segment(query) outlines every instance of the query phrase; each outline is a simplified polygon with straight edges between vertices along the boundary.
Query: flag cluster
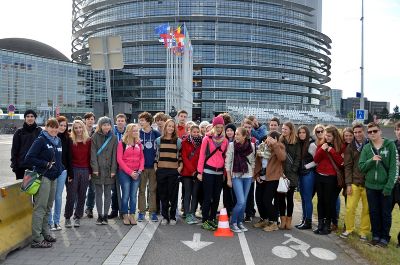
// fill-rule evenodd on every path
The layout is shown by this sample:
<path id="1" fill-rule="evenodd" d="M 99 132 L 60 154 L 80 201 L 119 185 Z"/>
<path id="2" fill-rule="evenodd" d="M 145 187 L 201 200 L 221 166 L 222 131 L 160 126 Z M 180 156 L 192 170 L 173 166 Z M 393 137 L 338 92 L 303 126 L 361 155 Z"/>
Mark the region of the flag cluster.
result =
<path id="1" fill-rule="evenodd" d="M 159 42 L 163 43 L 164 45 L 167 49 L 172 49 L 175 55 L 182 55 L 184 51 L 184 47 L 186 46 L 191 49 L 190 42 L 185 33 L 186 32 L 186 28 L 184 25 L 180 25 L 175 29 L 167 24 L 163 24 L 161 25 L 156 27 L 155 29 L 155 33 L 159 35 Z"/>

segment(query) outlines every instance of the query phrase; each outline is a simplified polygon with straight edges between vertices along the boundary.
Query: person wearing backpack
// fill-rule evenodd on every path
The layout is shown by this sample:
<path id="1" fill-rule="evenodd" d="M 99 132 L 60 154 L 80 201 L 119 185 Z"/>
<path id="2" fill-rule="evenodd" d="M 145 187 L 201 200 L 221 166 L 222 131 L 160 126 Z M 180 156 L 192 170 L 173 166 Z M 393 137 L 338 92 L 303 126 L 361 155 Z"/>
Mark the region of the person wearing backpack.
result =
<path id="1" fill-rule="evenodd" d="M 220 194 L 222 189 L 225 160 L 225 153 L 227 149 L 228 143 L 224 133 L 224 119 L 220 116 L 214 117 L 212 124 L 214 126 L 209 133 L 203 138 L 201 147 L 199 160 L 197 168 L 198 173 L 197 178 L 203 182 L 203 191 L 204 199 L 202 207 L 202 222 L 203 220 L 202 228 L 206 230 L 213 231 L 217 229 L 218 225 L 216 221 L 216 216 L 220 198 Z"/>
<path id="2" fill-rule="evenodd" d="M 118 176 L 122 191 L 121 210 L 123 217 L 123 223 L 126 225 L 136 225 L 135 215 L 136 209 L 136 204 L 137 192 L 140 181 L 142 171 L 144 170 L 144 159 L 143 148 L 139 136 L 139 126 L 136 124 L 128 124 L 124 135 L 118 144 L 117 151 L 117 160 L 119 168 Z M 128 207 L 130 212 L 128 214 Z M 128 206 L 129 201 L 129 207 Z"/>
<path id="3" fill-rule="evenodd" d="M 370 245 L 386 248 L 391 238 L 390 232 L 392 221 L 392 192 L 396 179 L 399 174 L 397 165 L 398 157 L 396 146 L 394 142 L 390 140 L 382 138 L 382 131 L 377 123 L 372 122 L 367 125 L 367 131 L 370 142 L 363 147 L 359 161 L 359 166 L 361 173 L 365 174 L 365 185 L 367 192 L 367 196 L 372 234 L 372 239 Z"/>
<path id="4" fill-rule="evenodd" d="M 96 206 L 98 214 L 98 218 L 96 221 L 96 225 L 104 225 L 108 224 L 108 214 L 111 204 L 111 190 L 115 182 L 115 176 L 117 168 L 116 154 L 117 142 L 117 138 L 112 131 L 112 123 L 110 117 L 101 117 L 98 121 L 96 132 L 92 135 L 91 154 L 92 180 L 95 185 L 95 190 Z M 104 202 L 103 199 L 103 194 L 104 196 Z"/>
<path id="5" fill-rule="evenodd" d="M 176 218 L 176 214 L 178 198 L 178 179 L 183 167 L 181 156 L 181 147 L 182 143 L 180 138 L 178 138 L 176 124 L 173 119 L 169 119 L 165 124 L 162 136 L 157 138 L 155 142 L 157 152 L 154 164 L 154 168 L 156 172 L 157 180 L 157 187 L 161 202 L 163 220 L 161 221 L 161 225 L 167 225 L 165 224 L 175 225 L 177 221 Z"/>

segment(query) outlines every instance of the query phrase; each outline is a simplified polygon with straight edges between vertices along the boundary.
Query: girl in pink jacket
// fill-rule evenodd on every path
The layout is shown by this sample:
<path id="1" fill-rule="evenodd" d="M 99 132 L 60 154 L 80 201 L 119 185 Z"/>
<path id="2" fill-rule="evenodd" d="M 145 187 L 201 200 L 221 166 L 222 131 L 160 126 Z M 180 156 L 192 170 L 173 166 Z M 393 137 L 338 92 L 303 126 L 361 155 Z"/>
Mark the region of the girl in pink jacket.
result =
<path id="1" fill-rule="evenodd" d="M 117 160 L 119 168 L 118 176 L 122 191 L 121 212 L 123 215 L 123 221 L 125 225 L 136 225 L 135 215 L 136 207 L 137 192 L 140 181 L 141 172 L 144 170 L 144 159 L 143 148 L 139 136 L 139 126 L 136 124 L 128 124 L 124 135 L 117 148 Z M 128 211 L 128 200 L 129 202 L 129 214 Z"/>

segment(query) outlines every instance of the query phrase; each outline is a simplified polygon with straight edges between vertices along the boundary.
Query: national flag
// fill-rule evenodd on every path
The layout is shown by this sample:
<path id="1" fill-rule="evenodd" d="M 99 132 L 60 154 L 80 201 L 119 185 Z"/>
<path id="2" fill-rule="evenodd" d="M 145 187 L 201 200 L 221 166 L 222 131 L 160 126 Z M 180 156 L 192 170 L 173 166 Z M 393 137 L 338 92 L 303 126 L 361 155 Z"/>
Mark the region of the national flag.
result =
<path id="1" fill-rule="evenodd" d="M 155 33 L 158 34 L 165 34 L 169 33 L 170 29 L 170 26 L 167 24 L 163 24 L 158 26 L 155 28 Z"/>

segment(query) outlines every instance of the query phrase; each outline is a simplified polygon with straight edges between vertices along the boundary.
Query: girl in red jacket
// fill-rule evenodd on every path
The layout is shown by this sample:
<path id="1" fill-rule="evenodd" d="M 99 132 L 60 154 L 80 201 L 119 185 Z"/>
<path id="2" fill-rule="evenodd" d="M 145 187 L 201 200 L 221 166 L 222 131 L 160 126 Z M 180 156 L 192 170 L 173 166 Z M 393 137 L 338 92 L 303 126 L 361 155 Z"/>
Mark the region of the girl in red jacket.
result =
<path id="1" fill-rule="evenodd" d="M 317 208 L 318 212 L 318 228 L 313 231 L 317 234 L 325 235 L 330 233 L 330 225 L 333 218 L 335 218 L 336 206 L 336 202 L 340 189 L 338 186 L 337 177 L 337 173 L 334 166 L 331 161 L 330 156 L 336 165 L 337 169 L 343 167 L 343 159 L 342 155 L 344 148 L 338 129 L 334 125 L 330 125 L 325 128 L 324 141 L 322 144 L 318 145 L 314 160 L 317 164 L 315 182 L 318 200 Z"/>
<path id="2" fill-rule="evenodd" d="M 189 130 L 189 135 L 182 142 L 182 149 L 181 153 L 183 164 L 183 168 L 181 173 L 184 189 L 185 190 L 184 197 L 184 212 L 186 217 L 185 219 L 186 223 L 190 224 L 194 224 L 198 223 L 195 214 L 197 207 L 198 200 L 197 197 L 199 185 L 197 178 L 197 166 L 199 158 L 202 137 L 200 133 L 200 129 L 198 125 L 192 125 Z"/>

